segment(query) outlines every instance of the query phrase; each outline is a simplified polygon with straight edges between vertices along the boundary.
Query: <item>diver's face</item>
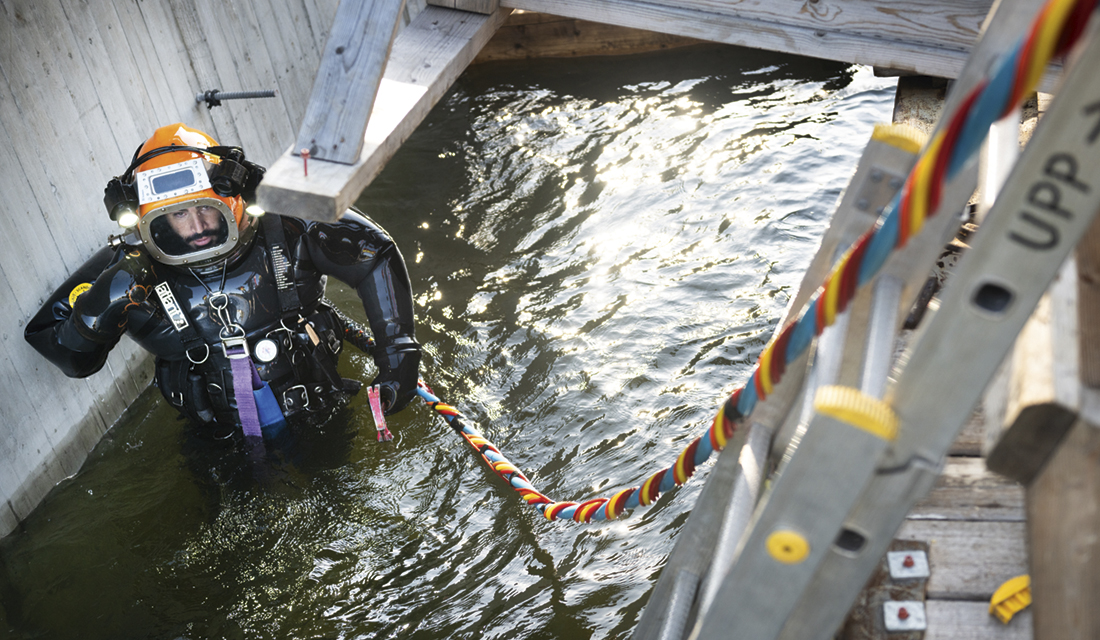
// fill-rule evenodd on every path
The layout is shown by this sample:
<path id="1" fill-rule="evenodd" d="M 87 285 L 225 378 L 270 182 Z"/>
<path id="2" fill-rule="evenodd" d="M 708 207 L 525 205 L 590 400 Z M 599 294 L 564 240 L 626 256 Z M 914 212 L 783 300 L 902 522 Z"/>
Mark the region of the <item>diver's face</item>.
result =
<path id="1" fill-rule="evenodd" d="M 221 214 L 216 208 L 209 206 L 196 206 L 175 211 L 165 215 L 170 227 L 193 251 L 201 250 L 212 246 L 216 243 L 220 224 L 222 220 Z"/>

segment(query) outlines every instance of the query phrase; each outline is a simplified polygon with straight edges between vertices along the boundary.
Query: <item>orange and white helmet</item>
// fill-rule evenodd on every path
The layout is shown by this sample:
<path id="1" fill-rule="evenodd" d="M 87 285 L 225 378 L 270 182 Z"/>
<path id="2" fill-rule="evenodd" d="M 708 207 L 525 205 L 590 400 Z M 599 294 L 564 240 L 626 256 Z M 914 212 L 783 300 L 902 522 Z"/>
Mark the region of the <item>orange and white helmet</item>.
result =
<path id="1" fill-rule="evenodd" d="M 177 123 L 159 128 L 140 148 L 127 171 L 108 185 L 105 201 L 113 217 L 123 224 L 108 201 L 113 187 L 126 192 L 129 205 L 136 196 L 137 232 L 143 243 L 155 260 L 172 265 L 204 266 L 223 259 L 239 247 L 248 243 L 254 232 L 253 216 L 246 215 L 242 191 L 254 189 L 264 169 L 244 160 L 243 152 L 238 147 L 222 147 L 206 133 Z"/>

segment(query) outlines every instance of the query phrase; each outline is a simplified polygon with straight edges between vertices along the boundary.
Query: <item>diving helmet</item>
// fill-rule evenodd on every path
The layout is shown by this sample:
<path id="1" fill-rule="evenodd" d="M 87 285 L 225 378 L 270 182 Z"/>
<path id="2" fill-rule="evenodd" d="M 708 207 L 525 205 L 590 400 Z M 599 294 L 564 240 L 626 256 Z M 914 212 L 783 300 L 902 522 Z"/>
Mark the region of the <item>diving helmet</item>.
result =
<path id="1" fill-rule="evenodd" d="M 256 228 L 252 216 L 246 215 L 243 194 L 252 194 L 263 175 L 263 168 L 246 161 L 241 148 L 220 146 L 206 133 L 178 123 L 159 128 L 137 151 L 131 165 L 123 175 L 112 180 L 105 191 L 105 202 L 112 218 L 124 226 L 136 225 L 138 236 L 153 258 L 165 264 L 201 267 L 220 261 L 251 241 Z"/>

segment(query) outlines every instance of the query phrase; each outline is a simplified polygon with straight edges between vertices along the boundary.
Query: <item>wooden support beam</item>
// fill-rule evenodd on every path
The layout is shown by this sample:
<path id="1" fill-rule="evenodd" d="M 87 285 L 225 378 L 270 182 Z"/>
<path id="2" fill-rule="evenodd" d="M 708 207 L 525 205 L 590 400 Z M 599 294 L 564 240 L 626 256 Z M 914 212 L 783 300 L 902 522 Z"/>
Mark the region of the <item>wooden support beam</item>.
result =
<path id="1" fill-rule="evenodd" d="M 473 64 L 502 60 L 538 58 L 563 58 L 589 56 L 625 55 L 708 43 L 702 40 L 578 19 L 530 12 L 515 11 L 511 14 L 506 22 L 478 55 Z"/>
<path id="2" fill-rule="evenodd" d="M 493 13 L 498 9 L 500 4 L 499 0 L 427 0 L 426 5 L 466 11 L 488 15 Z"/>
<path id="3" fill-rule="evenodd" d="M 833 0 L 811 3 L 795 0 L 737 2 L 718 0 L 643 1 L 639 0 L 503 0 L 504 6 L 750 47 L 890 68 L 926 75 L 955 77 L 966 61 L 967 53 L 977 38 L 982 23 L 993 0 L 967 0 L 951 4 L 922 2 L 885 6 L 864 0 Z"/>
<path id="4" fill-rule="evenodd" d="M 289 150 L 272 165 L 258 189 L 258 202 L 266 210 L 310 219 L 333 220 L 339 217 L 355 200 L 448 89 L 502 22 L 511 10 L 501 9 L 489 16 L 436 7 L 427 7 L 395 38 L 364 136 L 364 144 L 357 161 L 351 165 L 309 159 L 307 175 L 301 158 Z"/>
<path id="5" fill-rule="evenodd" d="M 994 0 L 964 0 L 948 3 L 925 0 L 903 3 L 862 0 L 825 0 L 807 2 L 803 0 L 501 0 L 502 6 L 755 48 L 891 69 L 901 72 L 955 79 L 964 66 L 992 4 Z M 1044 78 L 1042 90 L 1049 91 L 1061 70 L 1056 68 Z M 1034 2 L 1036 13 L 1042 4 Z"/>
<path id="6" fill-rule="evenodd" d="M 1066 361 L 1074 358 L 1076 326 L 1071 315 L 1062 313 L 1067 305 L 1072 312 L 1076 274 L 1071 262 L 1063 270 L 1052 289 L 1040 302 L 1019 336 L 1015 347 L 1007 358 L 1006 369 L 1007 387 L 1005 391 L 1003 416 L 990 415 L 987 438 L 994 443 L 987 457 L 987 466 L 993 471 L 1027 485 L 1038 475 L 1078 419 L 1076 404 L 1077 367 Z M 1062 331 L 1055 331 L 1052 306 L 1059 307 L 1058 324 L 1062 325 Z M 1055 346 L 1056 341 L 1068 343 Z"/>
<path id="7" fill-rule="evenodd" d="M 1073 426 L 1051 461 L 1027 490 L 1028 535 L 1030 543 L 1030 570 L 1034 615 L 1034 636 L 1036 640 L 1088 640 L 1100 637 L 1100 607 L 1096 607 L 1100 594 L 1100 457 L 1100 427 L 1081 418 Z"/>
<path id="8" fill-rule="evenodd" d="M 308 149 L 311 158 L 353 165 L 359 157 L 368 120 L 404 5 L 404 0 L 378 0 L 371 2 L 344 0 L 338 8 L 313 87 L 312 93 L 296 142 L 296 150 Z"/>
<path id="9" fill-rule="evenodd" d="M 1080 378 L 1082 383 L 1091 388 L 1100 387 L 1100 322 L 1095 322 L 1100 315 L 1100 224 L 1094 224 L 1077 248 L 1078 291 L 1077 295 Z"/>

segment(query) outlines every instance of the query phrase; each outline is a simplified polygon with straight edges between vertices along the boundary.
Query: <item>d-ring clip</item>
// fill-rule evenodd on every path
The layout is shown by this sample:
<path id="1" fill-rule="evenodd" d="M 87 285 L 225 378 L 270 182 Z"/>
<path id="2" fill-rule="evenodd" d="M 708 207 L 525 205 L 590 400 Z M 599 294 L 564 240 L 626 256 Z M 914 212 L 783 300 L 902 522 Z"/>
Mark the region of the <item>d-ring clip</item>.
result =
<path id="1" fill-rule="evenodd" d="M 190 362 L 197 365 L 206 362 L 209 357 L 210 353 L 210 348 L 209 344 L 202 343 L 206 350 L 204 355 L 201 360 L 197 360 L 193 359 L 190 353 L 190 350 L 185 351 L 185 354 Z"/>

